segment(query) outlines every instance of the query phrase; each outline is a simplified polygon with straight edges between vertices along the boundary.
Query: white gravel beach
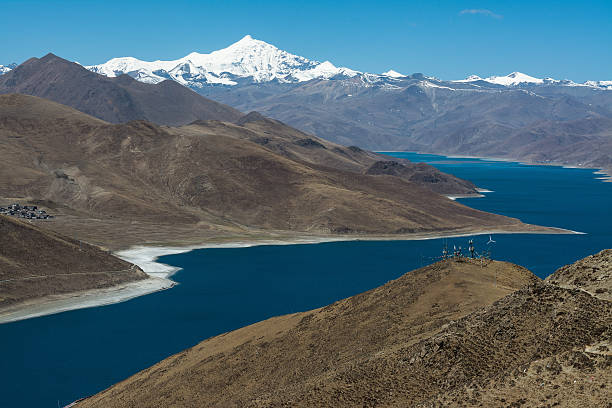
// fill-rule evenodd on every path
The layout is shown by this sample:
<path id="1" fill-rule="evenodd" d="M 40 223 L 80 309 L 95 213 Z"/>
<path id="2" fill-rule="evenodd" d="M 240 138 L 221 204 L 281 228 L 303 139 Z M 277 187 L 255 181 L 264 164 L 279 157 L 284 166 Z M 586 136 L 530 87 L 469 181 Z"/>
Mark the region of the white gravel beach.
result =
<path id="1" fill-rule="evenodd" d="M 157 262 L 158 258 L 162 256 L 184 253 L 197 249 L 218 248 L 239 248 L 266 245 L 283 245 L 312 244 L 328 242 L 366 240 L 422 240 L 459 237 L 474 235 L 506 234 L 525 233 L 520 232 L 497 230 L 467 232 L 452 234 L 427 233 L 398 237 L 302 237 L 289 240 L 273 240 L 239 241 L 224 243 L 204 243 L 200 245 L 180 247 L 162 246 L 136 246 L 114 253 L 120 258 L 137 265 L 151 277 L 147 279 L 106 288 L 90 290 L 74 293 L 58 295 L 41 298 L 18 304 L 0 311 L 0 324 L 78 309 L 100 306 L 122 302 L 141 296 L 162 290 L 169 289 L 177 284 L 169 278 L 182 268 L 177 267 Z M 558 229 L 563 233 L 584 234 L 580 232 Z"/>

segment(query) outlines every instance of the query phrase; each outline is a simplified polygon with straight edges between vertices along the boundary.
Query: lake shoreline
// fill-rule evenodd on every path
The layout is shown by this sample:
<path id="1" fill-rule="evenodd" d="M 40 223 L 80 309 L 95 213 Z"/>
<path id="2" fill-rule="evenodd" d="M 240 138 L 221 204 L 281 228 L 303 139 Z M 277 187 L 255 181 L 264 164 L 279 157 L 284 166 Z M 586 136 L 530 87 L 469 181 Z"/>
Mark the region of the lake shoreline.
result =
<path id="1" fill-rule="evenodd" d="M 499 229 L 450 232 L 415 233 L 408 235 L 391 236 L 387 235 L 355 236 L 298 236 L 282 239 L 255 239 L 235 240 L 224 242 L 204 242 L 198 245 L 175 246 L 155 245 L 137 245 L 113 252 L 115 256 L 139 266 L 150 278 L 105 288 L 88 290 L 33 299 L 0 310 L 0 324 L 9 323 L 74 310 L 107 305 L 124 302 L 134 298 L 169 289 L 178 284 L 169 278 L 182 268 L 158 262 L 159 257 L 184 253 L 199 249 L 241 248 L 268 245 L 299 245 L 335 242 L 368 241 L 411 241 L 461 237 L 477 235 L 518 234 L 584 234 L 580 232 L 559 228 L 549 227 L 549 229 L 531 230 L 509 230 Z"/>
<path id="2" fill-rule="evenodd" d="M 389 153 L 413 153 L 440 156 L 451 159 L 477 159 L 490 161 L 509 162 L 513 162 L 529 166 L 554 166 L 569 169 L 576 169 L 593 170 L 593 174 L 601 177 L 596 177 L 594 178 L 603 182 L 612 182 L 612 169 L 608 169 L 595 167 L 574 165 L 560 162 L 541 162 L 525 160 L 513 158 L 483 156 L 467 155 L 452 155 L 419 151 L 416 152 L 412 151 L 390 151 L 375 151 L 382 154 Z M 481 190 L 477 188 L 476 191 Z"/>

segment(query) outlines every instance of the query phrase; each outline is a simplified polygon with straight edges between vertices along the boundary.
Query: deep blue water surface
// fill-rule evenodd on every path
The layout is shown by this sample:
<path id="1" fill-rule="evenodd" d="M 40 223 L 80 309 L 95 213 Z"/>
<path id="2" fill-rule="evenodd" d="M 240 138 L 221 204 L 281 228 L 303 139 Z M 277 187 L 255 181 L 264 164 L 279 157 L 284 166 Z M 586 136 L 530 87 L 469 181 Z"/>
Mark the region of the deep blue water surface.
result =
<path id="1" fill-rule="evenodd" d="M 74 311 L 7 324 L 0 325 L 0 407 L 56 407 L 101 390 L 170 355 L 191 346 L 208 337 L 276 315 L 311 309 L 378 286 L 440 255 L 442 240 L 420 241 L 342 242 L 308 245 L 271 246 L 231 249 L 206 249 L 162 258 L 163 262 L 185 268 L 172 278 L 181 284 L 172 289 L 118 304 Z M 525 222 L 560 227 L 588 233 L 584 235 L 495 235 L 493 257 L 525 265 L 542 278 L 561 266 L 603 249 L 612 247 L 612 183 L 602 183 L 588 170 L 567 169 L 472 159 L 451 159 L 440 156 L 405 153 L 391 153 L 396 156 L 429 163 L 494 192 L 483 198 L 461 200 L 466 204 L 475 208 L 519 218 Z M 483 247 L 489 236 L 476 236 L 475 241 L 478 250 Z M 468 237 L 447 240 L 451 244 L 466 246 Z"/>

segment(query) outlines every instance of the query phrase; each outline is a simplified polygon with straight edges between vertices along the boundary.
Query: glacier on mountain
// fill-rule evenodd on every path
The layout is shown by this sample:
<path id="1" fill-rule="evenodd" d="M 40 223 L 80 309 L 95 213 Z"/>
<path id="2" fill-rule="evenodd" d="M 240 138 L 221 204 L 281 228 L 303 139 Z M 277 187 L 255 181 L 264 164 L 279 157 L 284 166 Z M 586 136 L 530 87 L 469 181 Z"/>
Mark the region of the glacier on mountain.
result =
<path id="1" fill-rule="evenodd" d="M 239 80 L 247 78 L 254 82 L 266 82 L 276 80 L 282 82 L 303 82 L 315 79 L 329 79 L 337 76 L 352 77 L 360 73 L 347 68 L 334 66 L 330 61 L 320 62 L 306 59 L 279 49 L 272 45 L 247 35 L 239 41 L 223 49 L 204 54 L 194 52 L 180 59 L 171 61 L 142 61 L 132 57 L 114 58 L 103 64 L 86 67 L 92 71 L 109 77 L 127 74 L 143 82 L 157 83 L 167 79 L 172 79 L 182 84 L 193 87 L 200 87 L 206 84 L 235 85 Z"/>
<path id="2" fill-rule="evenodd" d="M 328 80 L 335 79 L 350 80 L 355 78 L 352 85 L 366 87 L 379 86 L 383 89 L 396 90 L 398 84 L 404 81 L 414 79 L 421 81 L 419 86 L 453 89 L 470 90 L 488 89 L 492 86 L 515 87 L 550 85 L 593 88 L 603 90 L 612 90 L 612 81 L 587 81 L 579 84 L 569 80 L 558 80 L 551 78 L 536 78 L 520 72 L 513 72 L 504 76 L 491 76 L 484 78 L 474 74 L 463 80 L 445 81 L 419 74 L 405 75 L 392 69 L 381 74 L 375 74 L 357 71 L 344 67 L 337 67 L 329 61 L 320 62 L 302 57 L 279 49 L 275 46 L 246 35 L 242 39 L 226 48 L 206 54 L 193 52 L 178 60 L 167 60 L 145 61 L 132 57 L 113 58 L 105 63 L 85 67 L 91 71 L 110 77 L 114 77 L 126 74 L 141 82 L 156 84 L 165 80 L 173 80 L 185 86 L 195 89 L 211 86 L 228 86 L 275 81 L 282 83 L 299 83 L 319 79 Z M 15 69 L 16 63 L 4 66 L 0 64 L 0 75 Z"/>

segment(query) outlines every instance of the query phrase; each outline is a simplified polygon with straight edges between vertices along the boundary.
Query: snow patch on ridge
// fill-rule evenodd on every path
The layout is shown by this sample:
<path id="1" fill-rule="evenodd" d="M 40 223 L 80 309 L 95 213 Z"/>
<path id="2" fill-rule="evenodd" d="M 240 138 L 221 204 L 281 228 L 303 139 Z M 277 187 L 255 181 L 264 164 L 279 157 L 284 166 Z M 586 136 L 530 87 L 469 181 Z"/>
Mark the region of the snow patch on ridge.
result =
<path id="1" fill-rule="evenodd" d="M 16 67 L 18 65 L 14 63 L 13 64 L 5 65 L 0 65 L 0 75 L 4 74 L 10 71 Z"/>
<path id="2" fill-rule="evenodd" d="M 407 76 L 396 71 L 391 69 L 381 75 L 393 78 L 402 78 Z"/>

